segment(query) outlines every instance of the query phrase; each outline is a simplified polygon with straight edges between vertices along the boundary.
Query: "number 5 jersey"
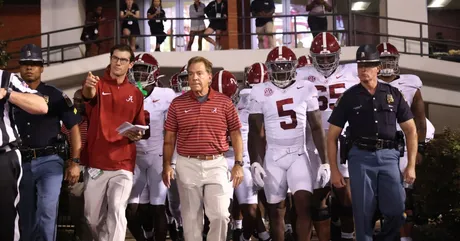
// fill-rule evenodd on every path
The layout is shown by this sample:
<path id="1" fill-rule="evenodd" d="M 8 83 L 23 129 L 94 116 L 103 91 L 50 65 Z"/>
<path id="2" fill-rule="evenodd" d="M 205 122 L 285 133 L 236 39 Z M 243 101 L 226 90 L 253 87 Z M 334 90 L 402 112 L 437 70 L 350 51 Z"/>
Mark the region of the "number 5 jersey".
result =
<path id="1" fill-rule="evenodd" d="M 252 89 L 249 99 L 249 114 L 263 114 L 266 139 L 268 147 L 275 147 L 279 146 L 300 147 L 305 145 L 306 139 L 306 135 L 311 133 L 306 133 L 307 121 L 307 112 L 318 110 L 318 92 L 313 84 L 307 81 L 298 80 L 286 88 L 280 88 L 276 86 L 271 82 L 267 82 L 255 85 Z"/>

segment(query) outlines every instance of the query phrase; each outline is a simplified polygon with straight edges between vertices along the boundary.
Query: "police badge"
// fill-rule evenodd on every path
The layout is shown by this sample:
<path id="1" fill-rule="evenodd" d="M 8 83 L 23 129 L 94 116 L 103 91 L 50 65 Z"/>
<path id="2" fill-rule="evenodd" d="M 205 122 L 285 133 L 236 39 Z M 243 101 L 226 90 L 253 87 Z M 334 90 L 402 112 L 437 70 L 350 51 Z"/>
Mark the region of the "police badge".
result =
<path id="1" fill-rule="evenodd" d="M 391 94 L 387 94 L 387 100 L 388 104 L 390 104 L 394 102 L 394 99 L 392 95 Z"/>

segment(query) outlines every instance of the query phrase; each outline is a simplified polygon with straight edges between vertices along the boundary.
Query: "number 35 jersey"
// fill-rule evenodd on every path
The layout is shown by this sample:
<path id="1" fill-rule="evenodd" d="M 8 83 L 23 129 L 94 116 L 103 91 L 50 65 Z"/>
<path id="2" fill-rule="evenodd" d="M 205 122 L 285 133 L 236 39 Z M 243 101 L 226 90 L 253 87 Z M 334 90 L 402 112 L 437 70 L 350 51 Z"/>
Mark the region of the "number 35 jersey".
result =
<path id="1" fill-rule="evenodd" d="M 298 81 L 294 82 L 291 86 L 283 89 L 276 86 L 269 82 L 258 84 L 253 87 L 249 99 L 249 114 L 263 114 L 264 118 L 264 124 L 266 139 L 268 147 L 280 146 L 287 147 L 301 147 L 305 145 L 306 138 L 307 112 L 318 110 L 318 92 L 313 84 L 306 81 Z"/>
<path id="2" fill-rule="evenodd" d="M 328 129 L 329 125 L 328 120 L 333 110 L 335 105 L 342 93 L 344 93 L 347 89 L 360 82 L 357 76 L 357 64 L 347 64 L 345 65 L 340 65 L 332 75 L 326 78 L 313 67 L 302 68 L 297 70 L 297 79 L 308 81 L 314 84 L 318 92 L 318 96 L 319 108 L 322 113 L 322 125 L 324 129 Z"/>

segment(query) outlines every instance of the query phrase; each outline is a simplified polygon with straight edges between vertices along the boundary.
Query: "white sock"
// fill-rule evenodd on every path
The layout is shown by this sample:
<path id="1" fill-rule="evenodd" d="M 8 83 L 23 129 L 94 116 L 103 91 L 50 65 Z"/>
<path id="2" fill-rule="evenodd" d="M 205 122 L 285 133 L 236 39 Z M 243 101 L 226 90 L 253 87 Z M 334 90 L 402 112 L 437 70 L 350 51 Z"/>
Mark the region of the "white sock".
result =
<path id="1" fill-rule="evenodd" d="M 353 239 L 354 237 L 354 233 L 347 233 L 341 232 L 341 238 L 346 239 Z"/>
<path id="2" fill-rule="evenodd" d="M 242 226 L 242 220 L 234 220 L 233 223 L 233 228 L 236 229 L 240 229 L 244 228 Z"/>
<path id="3" fill-rule="evenodd" d="M 265 231 L 261 233 L 258 233 L 259 238 L 263 240 L 268 240 L 270 237 L 269 233 L 266 231 Z"/>
<path id="4" fill-rule="evenodd" d="M 401 237 L 400 240 L 403 241 L 412 241 L 412 238 L 410 237 Z"/>
<path id="5" fill-rule="evenodd" d="M 292 225 L 290 224 L 285 224 L 285 232 L 289 231 L 292 232 Z"/>

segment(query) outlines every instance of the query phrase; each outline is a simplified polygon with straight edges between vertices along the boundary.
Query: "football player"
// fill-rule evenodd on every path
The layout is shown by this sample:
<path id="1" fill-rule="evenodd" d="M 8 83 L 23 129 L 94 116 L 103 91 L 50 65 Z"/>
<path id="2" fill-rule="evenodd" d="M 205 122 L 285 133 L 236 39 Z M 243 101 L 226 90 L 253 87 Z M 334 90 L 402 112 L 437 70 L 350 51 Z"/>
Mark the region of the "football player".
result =
<path id="1" fill-rule="evenodd" d="M 241 133 L 242 131 L 244 153 L 243 154 L 243 168 L 245 175 L 243 182 L 234 191 L 238 202 L 233 202 L 238 204 L 243 216 L 242 222 L 236 215 L 233 215 L 235 232 L 233 232 L 234 236 L 233 240 L 238 241 L 249 241 L 257 225 L 257 215 L 258 205 L 257 190 L 254 190 L 254 186 L 251 175 L 249 155 L 247 151 L 248 125 L 248 100 L 250 89 L 246 88 L 242 89 L 238 94 L 238 84 L 233 74 L 225 70 L 221 70 L 214 75 L 211 84 L 211 88 L 224 94 L 230 98 L 236 106 L 238 111 L 240 120 L 242 124 Z M 234 158 L 233 150 L 231 147 L 225 155 L 228 161 L 230 171 L 234 167 Z M 270 237 L 264 228 L 263 230 L 257 230 L 261 241 L 265 241 L 270 239 Z"/>
<path id="2" fill-rule="evenodd" d="M 167 111 L 171 102 L 176 97 L 175 92 L 168 88 L 155 87 L 158 81 L 156 77 L 159 69 L 157 62 L 153 56 L 147 53 L 136 56 L 133 68 L 133 73 L 136 83 L 140 90 L 144 95 L 144 109 L 149 129 L 145 131 L 144 138 L 136 143 L 137 156 L 136 157 L 136 169 L 131 196 L 133 198 L 141 195 L 142 191 L 147 183 L 149 187 L 150 201 L 150 209 L 152 213 L 154 221 L 155 241 L 165 241 L 167 232 L 167 223 L 165 205 L 165 201 L 167 193 L 167 189 L 162 180 L 162 146 L 157 144 L 163 142 L 163 128 Z"/>
<path id="3" fill-rule="evenodd" d="M 318 92 L 313 84 L 307 81 L 295 80 L 297 59 L 293 51 L 287 47 L 282 46 L 273 48 L 269 53 L 266 62 L 271 81 L 255 85 L 252 89 L 249 102 L 249 137 L 248 148 L 252 164 L 251 169 L 254 181 L 259 186 L 263 186 L 267 200 L 271 228 L 273 235 L 273 240 L 284 241 L 284 232 L 285 198 L 289 187 L 292 192 L 297 214 L 296 223 L 296 231 L 299 241 L 311 240 L 311 211 L 313 187 L 313 178 L 317 176 L 326 178 L 326 174 L 322 168 L 317 169 L 321 173 L 313 173 L 305 146 L 308 135 L 313 135 L 314 144 L 318 149 L 324 166 L 328 166 L 325 151 L 325 140 L 318 103 Z M 311 133 L 307 133 L 307 121 L 311 128 Z M 266 142 L 266 149 L 262 144 Z M 330 180 L 323 179 L 326 183 Z"/>
<path id="4" fill-rule="evenodd" d="M 318 91 L 318 96 L 319 108 L 322 114 L 322 123 L 327 133 L 329 125 L 327 121 L 340 95 L 347 89 L 354 85 L 359 83 L 356 73 L 356 64 L 339 65 L 341 48 L 336 38 L 331 33 L 322 32 L 315 37 L 310 48 L 313 66 L 302 68 L 298 70 L 299 79 L 307 80 L 315 85 Z M 352 213 L 350 184 L 349 180 L 348 165 L 340 163 L 340 158 L 338 158 L 338 169 L 340 173 L 345 179 L 346 185 L 344 188 L 334 189 L 334 196 L 338 199 L 339 207 L 339 215 L 341 227 L 341 236 L 342 240 L 353 240 L 354 232 L 353 211 Z M 321 200 L 320 207 L 315 218 L 316 225 L 320 240 L 326 240 L 326 232 L 331 215 L 326 205 L 329 187 L 326 187 L 318 183 L 315 187 L 316 200 Z M 314 169 L 320 166 L 318 160 L 313 160 L 319 156 L 314 154 L 316 148 L 311 141 L 307 143 L 307 148 L 310 152 Z M 333 167 L 330 171 L 337 171 Z M 324 238 L 320 237 L 324 234 Z"/>
<path id="5" fill-rule="evenodd" d="M 126 211 L 127 222 L 128 220 L 127 226 L 134 238 L 138 241 L 153 241 L 153 217 L 150 212 L 149 208 L 150 204 L 149 187 L 148 185 L 145 185 L 140 195 L 136 196 L 132 196 L 128 201 L 128 207 Z M 136 165 L 135 170 L 136 174 L 140 171 Z"/>
<path id="6" fill-rule="evenodd" d="M 380 54 L 381 65 L 381 69 L 379 72 L 379 78 L 384 81 L 397 88 L 401 91 L 414 116 L 414 120 L 416 124 L 419 143 L 418 148 L 417 162 L 418 164 L 421 160 L 426 141 L 428 139 L 434 134 L 434 128 L 432 129 L 433 133 L 427 133 L 427 126 L 432 126 L 426 118 L 423 98 L 420 90 L 422 86 L 422 82 L 418 76 L 407 74 L 400 74 L 399 65 L 399 52 L 395 46 L 387 42 L 383 42 L 378 45 L 377 48 Z M 413 208 L 412 185 L 405 185 L 406 195 L 406 222 L 400 231 L 401 241 L 412 241 L 411 234 L 413 223 Z M 407 166 L 408 162 L 407 157 L 407 153 L 402 157 L 400 159 L 400 169 L 402 173 Z M 401 130 L 398 124 L 396 129 Z"/>

